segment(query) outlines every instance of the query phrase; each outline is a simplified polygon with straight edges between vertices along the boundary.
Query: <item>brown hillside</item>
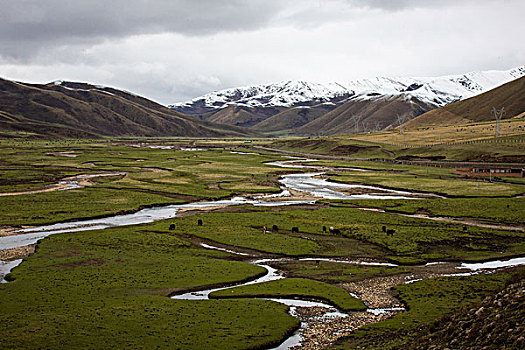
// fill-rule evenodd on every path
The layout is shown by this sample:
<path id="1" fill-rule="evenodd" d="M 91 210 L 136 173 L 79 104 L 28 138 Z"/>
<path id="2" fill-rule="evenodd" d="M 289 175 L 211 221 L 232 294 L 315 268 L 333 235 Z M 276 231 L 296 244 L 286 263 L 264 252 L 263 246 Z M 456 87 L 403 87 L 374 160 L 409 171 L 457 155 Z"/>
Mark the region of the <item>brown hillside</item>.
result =
<path id="1" fill-rule="evenodd" d="M 525 112 L 525 76 L 484 93 L 456 103 L 451 104 L 428 112 L 414 119 L 409 121 L 404 125 L 407 129 L 435 125 L 447 125 L 472 122 L 489 121 L 495 120 L 492 111 L 492 107 L 500 108 L 504 107 L 506 113 L 504 119 L 512 118 Z"/>
<path id="2" fill-rule="evenodd" d="M 418 100 L 414 98 L 406 99 L 405 96 L 371 96 L 367 99 L 353 99 L 296 130 L 297 134 L 303 135 L 316 134 L 332 135 L 333 134 L 346 134 L 350 133 L 384 129 L 390 127 L 397 126 L 397 115 L 405 116 L 408 118 L 412 118 L 434 108 L 434 107 Z M 355 116 L 361 116 L 357 129 L 355 125 Z"/>
<path id="3" fill-rule="evenodd" d="M 297 128 L 301 127 L 329 112 L 335 108 L 335 106 L 326 104 L 319 104 L 321 105 L 292 107 L 285 110 L 262 121 L 254 126 L 252 129 L 263 132 L 277 132 L 279 131 L 292 132 Z"/>
<path id="4" fill-rule="evenodd" d="M 137 136 L 210 136 L 247 135 L 248 132 L 238 128 L 220 126 L 215 124 L 198 120 L 181 114 L 147 99 L 111 88 L 99 88 L 85 83 L 65 83 L 63 87 L 52 84 L 44 85 L 31 85 L 0 79 L 0 115 L 0 131 L 30 132 L 49 137 Z"/>
<path id="5" fill-rule="evenodd" d="M 206 120 L 216 123 L 250 128 L 258 123 L 275 114 L 280 112 L 280 109 L 274 108 L 253 108 L 242 106 L 229 106 L 214 113 L 207 117 Z"/>

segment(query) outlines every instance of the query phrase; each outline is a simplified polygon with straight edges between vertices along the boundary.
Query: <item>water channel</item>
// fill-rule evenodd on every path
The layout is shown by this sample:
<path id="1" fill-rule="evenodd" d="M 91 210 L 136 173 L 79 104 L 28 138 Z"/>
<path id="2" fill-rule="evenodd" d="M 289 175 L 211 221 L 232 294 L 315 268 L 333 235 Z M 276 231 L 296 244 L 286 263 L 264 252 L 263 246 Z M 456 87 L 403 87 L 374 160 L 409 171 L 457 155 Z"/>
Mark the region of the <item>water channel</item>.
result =
<path id="1" fill-rule="evenodd" d="M 314 172 L 284 175 L 279 180 L 282 186 L 282 192 L 277 194 L 262 196 L 258 196 L 253 199 L 242 197 L 235 197 L 230 199 L 174 205 L 167 205 L 143 209 L 131 214 L 119 215 L 109 217 L 48 225 L 32 228 L 19 229 L 18 234 L 0 237 L 0 249 L 7 249 L 21 247 L 36 243 L 41 239 L 50 235 L 60 233 L 102 229 L 120 226 L 148 223 L 160 220 L 174 218 L 180 209 L 201 209 L 242 204 L 251 204 L 255 206 L 276 206 L 300 204 L 315 204 L 315 198 L 334 199 L 417 199 L 418 193 L 388 189 L 376 186 L 354 185 L 331 182 L 322 178 L 323 172 Z M 331 305 L 307 300 L 281 299 L 267 299 L 290 305 L 290 315 L 297 317 L 296 308 L 301 307 L 319 307 L 327 309 L 323 317 L 348 317 Z M 260 283 L 285 278 L 274 268 L 268 264 L 279 260 L 264 260 L 247 261 L 264 268 L 268 271 L 265 276 L 239 285 Z M 209 294 L 215 291 L 234 287 L 233 286 L 194 292 L 173 296 L 174 299 L 195 300 L 208 299 Z M 303 321 L 300 329 L 275 349 L 286 349 L 300 344 L 302 338 L 301 334 L 308 325 Z M 266 163 L 270 165 L 289 168 L 326 169 L 319 167 L 296 164 L 300 162 L 315 160 L 294 159 L 289 161 Z M 4 276 L 21 263 L 22 259 L 11 261 L 0 261 L 0 281 L 5 283 Z M 323 258 L 309 258 L 301 260 L 319 260 L 352 264 L 371 264 L 385 266 L 397 266 L 393 264 L 338 260 Z M 501 262 L 489 266 L 481 264 L 475 265 L 462 264 L 462 268 L 476 272 L 485 268 L 497 268 L 507 263 Z M 306 194 L 314 199 L 296 200 L 286 199 L 291 195 L 291 191 L 297 191 Z M 391 309 L 368 309 L 370 313 L 377 314 L 402 311 L 402 307 Z M 221 250 L 233 254 L 244 255 L 248 254 L 203 244 L 203 248 Z M 367 194 L 345 194 L 340 191 L 349 189 L 359 189 L 366 190 Z M 525 264 L 525 257 L 518 261 L 513 260 L 510 264 Z M 366 171 L 365 169 L 345 168 L 349 170 Z"/>
<path id="2" fill-rule="evenodd" d="M 331 182 L 327 180 L 317 178 L 324 173 L 319 172 L 315 173 L 307 173 L 283 175 L 279 181 L 282 185 L 282 193 L 256 197 L 252 199 L 241 197 L 235 197 L 230 199 L 182 204 L 166 205 L 142 209 L 134 213 L 107 217 L 47 225 L 31 228 L 19 229 L 15 235 L 0 237 L 0 249 L 10 249 L 34 244 L 39 240 L 52 234 L 102 229 L 113 227 L 148 223 L 160 220 L 174 218 L 180 209 L 204 209 L 219 206 L 226 206 L 244 204 L 250 204 L 256 206 L 277 206 L 301 204 L 314 204 L 316 198 L 333 199 L 409 199 L 415 193 L 386 189 L 377 186 L 351 185 Z M 376 194 L 370 193 L 362 195 L 347 195 L 337 191 L 337 189 L 360 188 L 375 191 L 392 193 L 392 195 Z M 290 195 L 290 190 L 300 191 L 314 198 L 303 200 L 286 200 Z M 307 166 L 296 165 L 297 160 L 267 163 L 269 165 L 298 168 Z"/>

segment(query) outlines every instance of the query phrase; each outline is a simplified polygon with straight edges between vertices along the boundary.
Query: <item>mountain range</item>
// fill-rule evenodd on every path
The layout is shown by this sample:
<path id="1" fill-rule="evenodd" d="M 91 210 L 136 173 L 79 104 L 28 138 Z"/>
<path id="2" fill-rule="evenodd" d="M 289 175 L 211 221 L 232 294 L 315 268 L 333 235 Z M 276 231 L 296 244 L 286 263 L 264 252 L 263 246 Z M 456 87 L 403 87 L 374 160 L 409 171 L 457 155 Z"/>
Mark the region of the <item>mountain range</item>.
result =
<path id="1" fill-rule="evenodd" d="M 252 136 L 255 134 L 248 130 L 228 125 L 220 125 L 180 113 L 147 99 L 122 90 L 83 83 L 58 81 L 47 84 L 30 84 L 0 79 L 0 137 L 16 137 L 21 136 L 55 138 L 90 138 L 127 136 L 138 137 L 178 136 L 199 137 Z"/>
<path id="2" fill-rule="evenodd" d="M 504 109 L 504 115 L 501 119 L 516 118 L 521 118 L 525 117 L 525 76 L 519 78 L 476 96 L 432 110 L 405 123 L 403 127 L 408 129 L 435 125 L 456 124 L 489 121 L 494 121 L 493 108 Z"/>
<path id="3" fill-rule="evenodd" d="M 389 129 L 434 109 L 478 95 L 510 81 L 525 76 L 525 65 L 505 71 L 483 71 L 438 77 L 414 78 L 392 78 L 384 77 L 357 80 L 346 83 L 337 83 L 321 84 L 302 81 L 291 81 L 221 90 L 204 95 L 185 102 L 177 103 L 169 106 L 172 110 L 195 116 L 202 120 L 225 124 L 245 127 L 255 131 L 266 133 L 306 135 L 326 135 Z"/>
<path id="4" fill-rule="evenodd" d="M 492 107 L 505 107 L 507 119 L 525 113 L 525 65 L 506 71 L 471 72 L 463 75 L 428 78 L 385 78 L 365 79 L 343 84 L 322 84 L 294 81 L 223 90 L 167 107 L 129 92 L 88 83 L 59 81 L 46 84 L 32 84 L 0 79 L 0 137 L 51 137 L 74 138 L 183 136 L 190 137 L 251 137 L 263 134 L 327 135 L 380 130 L 393 128 L 402 123 L 409 127 L 491 120 Z"/>

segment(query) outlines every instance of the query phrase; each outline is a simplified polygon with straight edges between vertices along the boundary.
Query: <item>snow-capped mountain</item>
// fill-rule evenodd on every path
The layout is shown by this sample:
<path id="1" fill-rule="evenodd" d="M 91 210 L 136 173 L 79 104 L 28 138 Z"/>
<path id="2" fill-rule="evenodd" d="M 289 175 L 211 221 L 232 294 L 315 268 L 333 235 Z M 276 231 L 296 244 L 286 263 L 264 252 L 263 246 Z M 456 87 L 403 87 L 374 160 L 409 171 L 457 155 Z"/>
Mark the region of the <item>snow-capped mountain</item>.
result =
<path id="1" fill-rule="evenodd" d="M 317 103 L 330 102 L 335 99 L 342 103 L 344 98 L 364 98 L 381 95 L 416 97 L 419 101 L 438 107 L 482 93 L 510 81 L 525 75 L 525 65 L 517 68 L 504 71 L 487 71 L 473 72 L 461 75 L 454 75 L 438 77 L 400 78 L 379 77 L 370 79 L 362 79 L 344 83 L 336 83 L 322 84 L 303 81 L 290 81 L 227 89 L 214 92 L 183 102 L 170 105 L 173 109 L 190 114 L 194 114 L 221 109 L 230 106 L 242 106 L 255 108 L 264 107 L 292 107 Z"/>
<path id="2" fill-rule="evenodd" d="M 381 77 L 357 80 L 345 83 L 336 83 L 322 84 L 303 81 L 291 81 L 235 88 L 213 92 L 186 102 L 174 104 L 169 107 L 185 114 L 195 115 L 202 119 L 218 123 L 247 127 L 260 132 L 266 133 L 310 135 L 358 132 L 380 130 L 397 126 L 400 116 L 408 120 L 434 109 L 480 94 L 525 75 L 525 65 L 505 71 L 487 71 L 438 77 L 406 78 L 395 78 Z"/>

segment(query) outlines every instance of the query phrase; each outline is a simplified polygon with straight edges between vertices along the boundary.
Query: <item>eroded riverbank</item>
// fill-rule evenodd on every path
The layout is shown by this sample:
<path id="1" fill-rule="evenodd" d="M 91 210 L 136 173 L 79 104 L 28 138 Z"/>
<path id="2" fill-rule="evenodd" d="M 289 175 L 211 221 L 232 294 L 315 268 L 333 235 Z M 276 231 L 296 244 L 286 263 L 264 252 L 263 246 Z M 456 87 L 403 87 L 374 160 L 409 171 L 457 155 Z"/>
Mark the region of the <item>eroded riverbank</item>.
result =
<path id="1" fill-rule="evenodd" d="M 519 258 L 500 261 L 495 261 L 477 264 L 438 262 L 415 266 L 406 266 L 407 272 L 391 276 L 367 278 L 357 282 L 340 283 L 338 286 L 348 291 L 350 295 L 363 301 L 368 308 L 366 311 L 342 312 L 332 305 L 304 299 L 290 299 L 273 297 L 267 299 L 290 306 L 289 313 L 301 321 L 300 329 L 274 349 L 322 349 L 328 347 L 337 340 L 342 337 L 350 334 L 357 329 L 365 325 L 382 321 L 405 309 L 405 305 L 395 297 L 391 290 L 394 286 L 431 278 L 461 276 L 492 272 L 503 268 L 525 264 L 525 258 Z M 272 266 L 280 263 L 294 261 L 321 261 L 342 264 L 380 266 L 393 268 L 398 265 L 376 261 L 349 260 L 338 258 L 314 257 L 306 259 L 296 258 L 274 258 L 253 260 L 248 254 L 236 251 L 235 247 L 222 248 L 201 242 L 201 246 L 207 249 L 218 250 L 242 257 L 244 262 L 261 266 L 267 270 L 267 275 L 251 281 L 218 288 L 194 291 L 173 296 L 172 299 L 193 300 L 207 300 L 212 292 L 248 285 L 272 281 L 287 278 L 284 274 Z"/>
<path id="2" fill-rule="evenodd" d="M 0 244 L 14 240 L 13 252 L 48 235 L 56 233 L 89 230 L 151 222 L 162 219 L 173 218 L 184 211 L 216 209 L 239 204 L 270 206 L 313 203 L 318 198 L 351 199 L 352 196 L 366 195 L 369 200 L 376 190 L 381 192 L 373 199 L 411 198 L 408 191 L 390 191 L 394 196 L 386 196 L 383 189 L 377 187 L 336 184 L 320 178 L 321 173 L 284 175 L 282 179 L 283 192 L 276 195 L 260 196 L 252 198 L 235 197 L 229 200 L 183 204 L 145 209 L 133 214 L 117 216 L 103 219 L 87 220 L 71 223 L 59 224 L 36 228 L 26 228 L 17 235 L 2 237 Z M 451 275 L 459 275 L 470 271 L 462 272 L 454 265 L 437 264 L 420 267 L 420 272 L 411 267 L 411 273 L 385 278 L 369 279 L 351 284 L 343 284 L 339 285 L 366 303 L 370 311 L 343 314 L 328 304 L 314 304 L 308 300 L 299 301 L 313 306 L 290 305 L 290 311 L 304 323 L 299 339 L 301 348 L 317 349 L 326 347 L 339 338 L 352 332 L 363 325 L 380 321 L 394 313 L 402 311 L 402 304 L 390 294 L 390 290 L 393 286 L 422 279 Z M 267 277 L 247 283 L 258 283 L 266 281 L 270 278 L 286 278 L 271 265 L 283 259 L 267 259 L 252 262 L 263 267 L 267 265 Z M 346 194 L 341 192 L 353 186 L 360 187 L 368 192 L 364 194 Z M 310 259 L 331 261 L 335 263 L 358 264 L 358 261 L 344 261 L 323 257 Z M 248 253 L 238 252 L 234 246 L 218 249 L 242 257 Z M 188 292 L 188 297 L 208 297 L 210 292 Z M 17 264 L 13 263 L 2 263 L 4 274 Z M 298 346 L 298 343 L 286 342 L 286 348 Z M 202 246 L 207 249 L 217 249 L 211 245 Z M 389 267 L 386 262 L 374 262 Z M 274 300 L 285 304 L 285 299 Z"/>

